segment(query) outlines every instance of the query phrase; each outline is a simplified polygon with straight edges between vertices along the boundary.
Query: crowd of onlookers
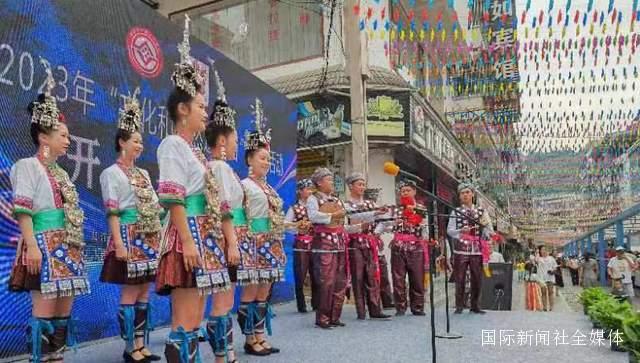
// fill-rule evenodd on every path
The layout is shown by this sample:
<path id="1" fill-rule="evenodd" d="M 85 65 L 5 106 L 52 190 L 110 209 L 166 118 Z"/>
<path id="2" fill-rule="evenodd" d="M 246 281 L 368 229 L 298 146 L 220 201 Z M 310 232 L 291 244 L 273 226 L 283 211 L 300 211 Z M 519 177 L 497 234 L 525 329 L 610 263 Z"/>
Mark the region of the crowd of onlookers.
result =
<path id="1" fill-rule="evenodd" d="M 563 269 L 568 270 L 572 286 L 580 286 L 585 288 L 599 286 L 599 264 L 596 256 L 590 253 L 586 253 L 581 256 L 563 256 L 549 251 L 547 247 L 541 246 L 534 250 L 527 259 L 521 258 L 514 263 L 518 281 L 523 281 L 527 284 L 526 292 L 527 308 L 531 310 L 539 310 L 550 311 L 553 307 L 553 297 L 559 294 L 559 288 L 565 287 Z M 624 247 L 616 247 L 608 250 L 605 255 L 605 261 L 607 282 L 614 294 L 630 298 L 635 296 L 634 287 L 640 287 L 640 252 L 633 253 L 626 251 Z"/>

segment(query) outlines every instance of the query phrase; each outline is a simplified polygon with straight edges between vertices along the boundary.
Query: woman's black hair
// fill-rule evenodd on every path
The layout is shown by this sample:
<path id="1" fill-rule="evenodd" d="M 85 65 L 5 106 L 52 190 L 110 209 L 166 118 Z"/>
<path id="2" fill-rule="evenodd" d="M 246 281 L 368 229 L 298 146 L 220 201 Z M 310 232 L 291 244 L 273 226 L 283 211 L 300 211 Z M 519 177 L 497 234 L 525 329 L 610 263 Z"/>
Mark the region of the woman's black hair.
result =
<path id="1" fill-rule="evenodd" d="M 248 167 L 249 165 L 249 161 L 248 163 L 249 158 L 253 155 L 260 149 L 268 149 L 268 145 L 264 143 L 260 142 L 259 144 L 258 142 L 258 148 L 256 149 L 247 150 L 245 153 L 245 163 Z"/>
<path id="2" fill-rule="evenodd" d="M 39 140 L 38 136 L 42 133 L 43 134 L 48 135 L 54 130 L 51 128 L 46 128 L 37 123 L 31 123 L 30 128 L 30 134 L 33 144 L 38 147 L 39 145 Z M 31 117 L 33 114 L 33 110 L 37 103 L 41 103 L 45 102 L 45 94 L 39 94 L 36 100 L 30 103 L 27 109 Z"/>
<path id="3" fill-rule="evenodd" d="M 214 110 L 211 114 L 209 118 L 209 122 L 205 130 L 205 137 L 208 147 L 211 148 L 216 147 L 219 136 L 227 137 L 235 131 L 235 129 L 227 125 L 212 122 L 214 119 L 215 114 L 218 109 L 224 107 L 228 107 L 227 103 L 217 100 L 214 105 Z"/>
<path id="4" fill-rule="evenodd" d="M 125 142 L 129 141 L 133 135 L 134 134 L 130 132 L 122 129 L 118 129 L 118 130 L 115 137 L 115 148 L 116 152 L 120 153 L 122 149 L 119 142 L 121 139 L 124 143 Z"/>
<path id="5" fill-rule="evenodd" d="M 176 87 L 172 92 L 169 97 L 167 101 L 167 108 L 170 119 L 174 122 L 174 125 L 177 121 L 178 116 L 177 111 L 179 103 L 189 104 L 194 98 L 193 96 L 181 89 Z M 200 86 L 196 86 L 196 91 L 200 93 Z"/>

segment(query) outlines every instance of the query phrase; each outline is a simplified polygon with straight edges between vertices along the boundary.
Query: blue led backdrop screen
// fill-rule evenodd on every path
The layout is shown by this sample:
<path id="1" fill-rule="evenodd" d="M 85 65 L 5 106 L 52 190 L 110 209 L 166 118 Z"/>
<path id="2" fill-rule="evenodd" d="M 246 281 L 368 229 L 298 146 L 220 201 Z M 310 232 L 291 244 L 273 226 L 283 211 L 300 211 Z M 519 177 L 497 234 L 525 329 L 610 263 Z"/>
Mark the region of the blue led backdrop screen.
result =
<path id="1" fill-rule="evenodd" d="M 182 27 L 173 23 L 139 1 L 103 0 L 9 0 L 0 3 L 0 172 L 0 358 L 25 353 L 25 327 L 31 311 L 29 294 L 8 294 L 7 283 L 15 255 L 19 229 L 11 215 L 12 197 L 9 175 L 10 168 L 16 160 L 34 155 L 36 151 L 30 139 L 27 106 L 42 90 L 46 74 L 41 59 L 51 65 L 56 83 L 53 93 L 61 110 L 66 116 L 71 135 L 71 146 L 67 155 L 59 160 L 60 165 L 68 172 L 78 188 L 86 216 L 85 235 L 86 251 L 92 294 L 75 299 L 72 315 L 78 320 L 79 336 L 83 342 L 119 334 L 115 317 L 119 299 L 119 287 L 98 282 L 108 234 L 99 185 L 99 174 L 117 160 L 114 145 L 115 126 L 119 108 L 124 106 L 124 95 L 131 95 L 140 86 L 145 150 L 137 164 L 149 171 L 155 184 L 157 178 L 156 149 L 163 137 L 171 133 L 173 128 L 165 107 L 166 100 L 173 87 L 170 78 L 175 63 L 179 61 L 177 45 L 182 39 Z M 269 126 L 273 129 L 272 166 L 268 179 L 278 190 L 288 208 L 295 196 L 295 136 L 296 108 L 286 98 L 214 49 L 191 37 L 192 55 L 207 80 L 204 92 L 210 111 L 216 98 L 216 87 L 209 61 L 213 59 L 226 87 L 228 100 L 238 113 L 238 132 L 241 139 L 253 120 L 250 106 L 259 98 L 263 103 Z M 152 294 L 153 320 L 156 325 L 168 324 L 169 319 L 169 300 Z M 290 262 L 287 267 L 287 281 L 274 285 L 273 300 L 280 301 L 292 299 L 292 271 Z M 241 177 L 248 175 L 241 144 L 238 159 L 233 164 Z M 291 254 L 290 235 L 286 243 L 287 253 Z"/>

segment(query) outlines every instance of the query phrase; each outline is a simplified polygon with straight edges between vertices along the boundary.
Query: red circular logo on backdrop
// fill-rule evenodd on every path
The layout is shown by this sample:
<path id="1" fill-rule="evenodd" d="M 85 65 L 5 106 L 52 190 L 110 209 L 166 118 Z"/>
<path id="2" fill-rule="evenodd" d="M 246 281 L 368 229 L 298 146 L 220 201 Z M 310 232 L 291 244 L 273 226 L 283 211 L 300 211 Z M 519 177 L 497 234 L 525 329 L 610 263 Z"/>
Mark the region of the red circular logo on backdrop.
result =
<path id="1" fill-rule="evenodd" d="M 162 69 L 163 63 L 163 58 L 161 49 L 157 40 L 153 33 L 147 29 L 138 27 L 134 27 L 128 32 L 126 41 L 127 45 L 128 58 L 130 63 L 138 74 L 147 78 L 153 78 L 159 75 Z"/>

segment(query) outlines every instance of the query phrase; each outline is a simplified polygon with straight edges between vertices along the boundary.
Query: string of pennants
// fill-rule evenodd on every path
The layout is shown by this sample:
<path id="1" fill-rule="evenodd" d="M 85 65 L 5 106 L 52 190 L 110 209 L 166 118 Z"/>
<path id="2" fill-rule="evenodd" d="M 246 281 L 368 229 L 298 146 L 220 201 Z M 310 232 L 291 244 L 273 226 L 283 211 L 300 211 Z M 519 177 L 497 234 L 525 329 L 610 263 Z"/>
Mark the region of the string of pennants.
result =
<path id="1" fill-rule="evenodd" d="M 399 0 L 392 0 L 392 14 L 388 14 L 388 9 L 377 0 L 364 9 L 357 5 L 352 9 L 360 18 L 360 29 L 373 38 L 388 40 L 386 52 L 393 54 L 400 54 L 410 49 L 413 56 L 396 65 L 416 71 L 438 74 L 444 66 L 457 68 L 490 69 L 506 61 L 515 62 L 523 58 L 523 70 L 531 66 L 538 69 L 542 66 L 552 69 L 552 59 L 560 62 L 564 59 L 572 65 L 580 63 L 586 67 L 588 54 L 592 65 L 630 64 L 640 42 L 640 34 L 635 33 L 635 24 L 640 17 L 637 1 L 633 0 L 632 14 L 625 17 L 622 11 L 615 7 L 615 1 L 611 1 L 607 10 L 594 8 L 594 3 L 588 4 L 587 9 L 572 9 L 572 0 L 567 0 L 564 10 L 553 0 L 549 0 L 547 13 L 543 9 L 537 14 L 530 14 L 531 2 L 527 3 L 520 20 L 511 15 L 513 1 L 503 0 L 501 9 L 491 9 L 493 0 L 465 1 L 471 10 L 480 5 L 482 14 L 479 25 L 473 11 L 468 11 L 467 29 L 461 29 L 455 9 L 455 1 L 449 1 L 446 9 L 434 9 L 435 1 L 428 1 L 427 5 L 418 8 L 416 1 L 408 1 L 408 13 L 400 12 Z M 487 39 L 505 39 L 505 31 L 512 41 L 491 43 L 484 45 L 473 45 L 465 40 L 479 41 L 485 35 Z M 561 29 L 559 39 L 539 40 L 540 32 L 546 26 L 550 39 L 556 30 Z M 417 57 L 419 45 L 430 50 L 424 57 Z M 620 31 L 625 18 L 630 18 L 629 31 Z M 566 30 L 570 22 L 574 22 L 575 34 L 568 35 Z M 474 59 L 468 56 L 472 52 L 479 52 L 483 55 Z M 615 27 L 615 34 L 608 34 L 611 27 Z M 418 87 L 439 86 L 427 84 Z M 444 24 L 450 24 L 449 30 Z M 609 59 L 615 56 L 615 62 Z"/>

